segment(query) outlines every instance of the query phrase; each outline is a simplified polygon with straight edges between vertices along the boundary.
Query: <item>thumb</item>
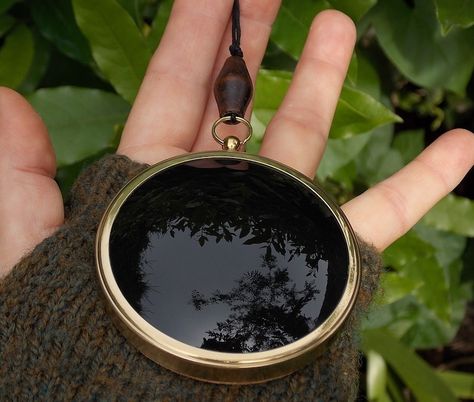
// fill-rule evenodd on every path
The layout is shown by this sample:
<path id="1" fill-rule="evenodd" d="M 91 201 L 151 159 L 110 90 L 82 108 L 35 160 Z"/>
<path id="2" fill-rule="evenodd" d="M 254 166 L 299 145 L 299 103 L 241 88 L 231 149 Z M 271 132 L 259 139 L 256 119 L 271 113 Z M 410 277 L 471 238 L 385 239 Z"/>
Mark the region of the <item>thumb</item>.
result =
<path id="1" fill-rule="evenodd" d="M 24 98 L 12 90 L 0 87 L 0 245 L 0 278 L 8 274 L 21 257 L 54 231 L 56 227 L 63 223 L 64 215 L 61 193 L 54 179 L 56 168 L 54 152 L 44 124 L 40 118 Z"/>

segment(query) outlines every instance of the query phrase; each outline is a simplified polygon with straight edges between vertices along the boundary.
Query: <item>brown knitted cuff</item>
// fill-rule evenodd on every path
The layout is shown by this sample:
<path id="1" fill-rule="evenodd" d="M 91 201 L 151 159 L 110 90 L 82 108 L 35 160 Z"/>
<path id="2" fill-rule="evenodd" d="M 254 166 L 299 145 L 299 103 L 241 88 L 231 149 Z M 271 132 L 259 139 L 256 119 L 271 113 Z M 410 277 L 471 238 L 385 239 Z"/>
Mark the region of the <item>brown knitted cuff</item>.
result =
<path id="1" fill-rule="evenodd" d="M 356 327 L 360 317 L 367 309 L 377 286 L 382 261 L 374 248 L 360 240 L 363 270 L 361 290 L 353 313 L 316 362 L 284 378 L 257 385 L 219 385 L 200 382 L 174 373 L 147 359 L 126 340 L 113 325 L 105 307 L 101 289 L 96 276 L 94 253 L 95 234 L 101 217 L 112 198 L 127 181 L 146 167 L 123 156 L 107 156 L 87 169 L 76 182 L 67 209 L 66 223 L 52 236 L 41 243 L 12 270 L 0 283 L 0 400 L 84 400 L 235 401 L 349 401 L 355 399 L 358 385 L 358 355 Z"/>

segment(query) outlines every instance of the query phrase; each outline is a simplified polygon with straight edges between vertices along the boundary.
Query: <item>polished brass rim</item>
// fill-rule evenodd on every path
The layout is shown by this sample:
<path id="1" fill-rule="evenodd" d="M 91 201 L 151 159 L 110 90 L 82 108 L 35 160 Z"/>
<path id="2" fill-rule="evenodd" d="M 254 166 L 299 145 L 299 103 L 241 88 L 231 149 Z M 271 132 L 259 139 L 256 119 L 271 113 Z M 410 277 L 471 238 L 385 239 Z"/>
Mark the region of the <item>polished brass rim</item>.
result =
<path id="1" fill-rule="evenodd" d="M 96 242 L 96 257 L 99 279 L 105 295 L 108 308 L 111 312 L 115 322 L 129 340 L 144 354 L 161 365 L 175 372 L 200 380 L 218 383 L 257 383 L 284 376 L 296 370 L 315 358 L 324 346 L 325 342 L 338 330 L 353 308 L 360 284 L 360 260 L 359 251 L 355 235 L 346 217 L 334 201 L 320 188 L 314 184 L 305 176 L 293 169 L 264 157 L 235 152 L 216 151 L 188 154 L 172 158 L 152 166 L 127 183 L 110 204 L 99 226 Z M 164 170 L 183 163 L 211 158 L 220 157 L 242 161 L 247 161 L 269 167 L 298 181 L 309 189 L 326 204 L 333 214 L 340 226 L 346 241 L 349 258 L 349 272 L 347 286 L 338 305 L 325 322 L 313 331 L 299 340 L 284 346 L 267 351 L 250 353 L 225 353 L 206 350 L 185 344 L 163 333 L 150 324 L 135 311 L 122 294 L 114 277 L 109 257 L 109 241 L 113 223 L 121 207 L 133 191 L 148 179 Z"/>

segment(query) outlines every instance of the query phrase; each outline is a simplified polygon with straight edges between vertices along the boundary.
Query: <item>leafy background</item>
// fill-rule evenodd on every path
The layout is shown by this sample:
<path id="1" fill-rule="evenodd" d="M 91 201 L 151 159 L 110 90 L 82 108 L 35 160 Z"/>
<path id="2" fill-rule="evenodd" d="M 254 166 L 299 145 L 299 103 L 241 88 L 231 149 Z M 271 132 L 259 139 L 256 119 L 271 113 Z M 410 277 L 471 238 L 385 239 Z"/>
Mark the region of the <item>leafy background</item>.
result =
<path id="1" fill-rule="evenodd" d="M 404 166 L 441 133 L 453 127 L 474 128 L 474 0 L 283 0 L 256 86 L 255 108 L 252 119 L 256 134 L 248 152 L 257 152 L 265 128 L 286 92 L 313 16 L 323 9 L 334 8 L 344 11 L 358 24 L 358 41 L 334 120 L 327 150 L 317 177 L 341 204 Z M 89 163 L 115 148 L 148 62 L 162 35 L 172 4 L 169 0 L 0 0 L 0 84 L 16 89 L 27 97 L 47 124 L 56 150 L 59 169 L 57 179 L 66 196 L 78 172 Z M 473 307 L 474 243 L 474 175 L 472 171 L 455 192 L 444 199 L 414 228 L 383 253 L 386 268 L 382 281 L 383 289 L 363 326 L 362 348 L 365 355 L 360 400 L 381 401 L 448 401 L 474 399 Z"/>

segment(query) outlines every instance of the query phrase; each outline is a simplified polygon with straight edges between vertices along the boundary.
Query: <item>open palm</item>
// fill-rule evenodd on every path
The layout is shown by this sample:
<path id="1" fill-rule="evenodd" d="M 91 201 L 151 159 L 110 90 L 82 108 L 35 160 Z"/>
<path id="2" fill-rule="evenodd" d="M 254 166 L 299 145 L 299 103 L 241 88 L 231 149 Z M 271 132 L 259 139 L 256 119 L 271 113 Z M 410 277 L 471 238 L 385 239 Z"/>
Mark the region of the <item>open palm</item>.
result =
<path id="1" fill-rule="evenodd" d="M 124 130 L 118 152 L 140 162 L 155 163 L 181 153 L 216 149 L 217 145 L 210 134 L 210 128 L 218 113 L 212 93 L 212 84 L 228 53 L 228 43 L 230 39 L 230 24 L 225 16 L 230 15 L 233 0 L 203 0 L 198 8 L 190 0 L 176 0 L 166 32 L 152 60 Z M 3 88 L 0 92 L 0 225 L 0 276 L 7 274 L 19 259 L 64 222 L 63 203 L 59 189 L 54 179 L 56 167 L 54 153 L 44 124 L 26 101 L 13 91 Z M 349 18 L 337 11 L 324 11 L 315 18 L 291 86 L 280 108 L 269 125 L 260 152 L 264 156 L 280 161 L 312 177 L 315 173 L 324 151 L 332 119 L 351 56 L 356 37 L 354 25 Z M 441 137 L 412 162 L 394 175 L 342 206 L 358 235 L 382 250 L 402 235 L 441 198 L 454 188 L 474 164 L 474 135 L 466 130 L 453 130 Z M 252 79 L 257 74 L 280 2 L 276 0 L 241 0 L 241 15 L 243 30 L 242 46 Z"/>

